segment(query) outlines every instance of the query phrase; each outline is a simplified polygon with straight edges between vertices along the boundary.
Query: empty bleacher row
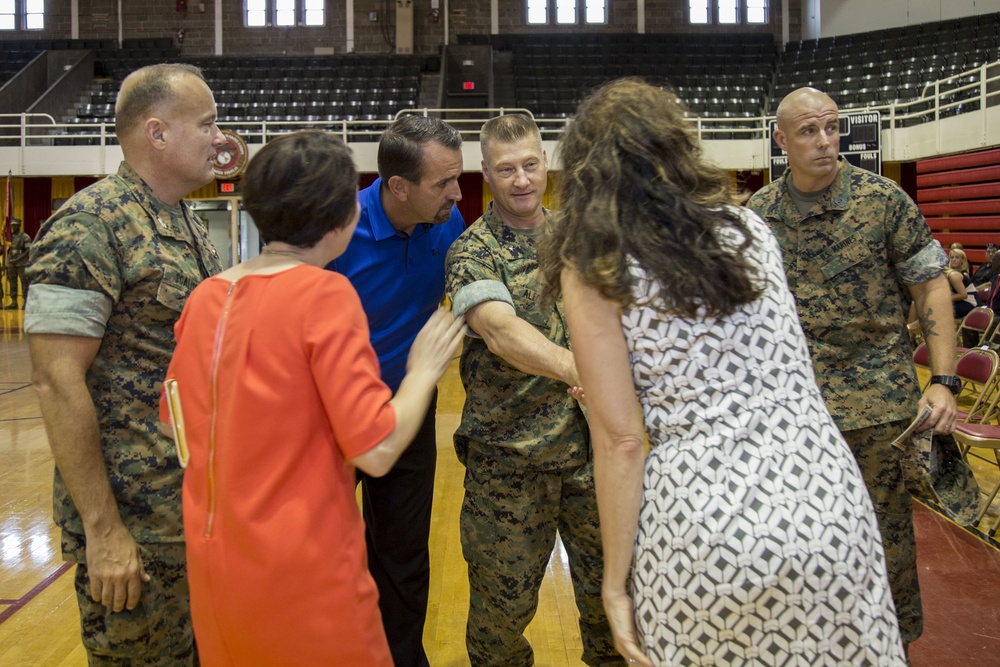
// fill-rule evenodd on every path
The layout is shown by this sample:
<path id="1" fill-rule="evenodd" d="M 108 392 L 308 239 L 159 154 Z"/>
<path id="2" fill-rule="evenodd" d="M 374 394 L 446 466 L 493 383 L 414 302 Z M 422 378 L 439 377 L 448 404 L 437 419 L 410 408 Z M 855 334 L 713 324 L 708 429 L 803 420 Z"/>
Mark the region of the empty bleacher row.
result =
<path id="1" fill-rule="evenodd" d="M 216 97 L 220 121 L 289 121 L 390 120 L 399 110 L 417 106 L 423 72 L 434 66 L 426 56 L 394 55 L 349 55 L 271 58 L 254 61 L 244 58 L 203 58 L 186 60 L 202 68 Z"/>
<path id="2" fill-rule="evenodd" d="M 970 85 L 978 81 L 974 75 L 957 76 L 1000 58 L 1000 14 L 989 14 L 897 28 L 789 43 L 778 61 L 769 111 L 773 112 L 781 98 L 790 91 L 803 85 L 813 85 L 828 92 L 845 108 L 910 101 L 921 97 L 926 86 L 934 81 L 955 77 L 944 90 L 956 90 L 952 98 L 957 101 L 971 100 L 966 110 L 978 108 L 979 89 Z M 960 113 L 963 107 L 955 106 L 947 113 Z"/>
<path id="3" fill-rule="evenodd" d="M 40 51 L 26 51 L 19 50 L 11 52 L 4 53 L 2 58 L 0 58 L 0 85 L 14 76 L 26 65 L 40 53 Z"/>
<path id="4" fill-rule="evenodd" d="M 399 110 L 417 106 L 422 73 L 435 65 L 425 56 L 393 55 L 364 55 L 260 57 L 170 57 L 158 52 L 133 51 L 117 51 L 111 60 L 98 58 L 95 68 L 111 77 L 96 83 L 87 100 L 78 105 L 72 123 L 112 122 L 117 94 L 122 78 L 136 68 L 162 60 L 186 62 L 200 67 L 216 98 L 219 120 L 223 122 L 376 120 L 390 120 Z"/>
<path id="5" fill-rule="evenodd" d="M 584 94 L 602 82 L 623 76 L 638 76 L 672 87 L 695 114 L 740 118 L 760 115 L 768 92 L 778 51 L 769 34 L 705 35 L 691 34 L 588 34 L 584 35 L 551 35 L 536 41 L 509 39 L 493 46 L 512 50 L 517 104 L 536 111 L 543 116 L 569 116 Z"/>

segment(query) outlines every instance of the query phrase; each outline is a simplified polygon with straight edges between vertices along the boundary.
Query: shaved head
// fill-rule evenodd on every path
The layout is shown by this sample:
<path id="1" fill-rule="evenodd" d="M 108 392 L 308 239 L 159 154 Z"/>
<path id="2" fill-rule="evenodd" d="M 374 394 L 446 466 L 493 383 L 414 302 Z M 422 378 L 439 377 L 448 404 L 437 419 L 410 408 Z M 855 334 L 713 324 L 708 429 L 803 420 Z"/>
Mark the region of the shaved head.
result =
<path id="1" fill-rule="evenodd" d="M 776 112 L 776 118 L 779 127 L 786 131 L 789 122 L 801 112 L 802 108 L 832 107 L 835 111 L 839 110 L 836 104 L 826 93 L 810 87 L 803 87 L 791 92 L 782 99 Z"/>
<path id="2" fill-rule="evenodd" d="M 829 186 L 839 171 L 839 149 L 840 145 L 839 112 L 837 105 L 827 94 L 813 88 L 800 88 L 787 95 L 781 102 L 777 111 L 777 126 L 773 136 L 776 143 L 787 154 L 788 164 L 794 186 L 805 192 L 815 192 Z"/>

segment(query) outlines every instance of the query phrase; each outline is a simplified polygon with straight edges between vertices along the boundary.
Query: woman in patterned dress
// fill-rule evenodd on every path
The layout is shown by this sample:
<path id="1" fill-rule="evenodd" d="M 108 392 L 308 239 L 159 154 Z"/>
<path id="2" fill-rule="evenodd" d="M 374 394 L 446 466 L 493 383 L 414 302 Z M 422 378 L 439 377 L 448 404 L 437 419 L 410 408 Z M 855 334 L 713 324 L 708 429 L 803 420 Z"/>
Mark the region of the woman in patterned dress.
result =
<path id="1" fill-rule="evenodd" d="M 734 206 L 729 176 L 706 162 L 675 95 L 636 80 L 621 80 L 602 87 L 583 103 L 562 138 L 561 214 L 550 230 L 542 253 L 547 299 L 562 290 L 574 354 L 586 396 L 595 451 L 595 474 L 605 555 L 604 602 L 619 651 L 631 662 L 643 665 L 905 665 L 905 659 L 886 575 L 886 567 L 874 511 L 855 460 L 822 402 L 774 236 L 754 213 Z"/>

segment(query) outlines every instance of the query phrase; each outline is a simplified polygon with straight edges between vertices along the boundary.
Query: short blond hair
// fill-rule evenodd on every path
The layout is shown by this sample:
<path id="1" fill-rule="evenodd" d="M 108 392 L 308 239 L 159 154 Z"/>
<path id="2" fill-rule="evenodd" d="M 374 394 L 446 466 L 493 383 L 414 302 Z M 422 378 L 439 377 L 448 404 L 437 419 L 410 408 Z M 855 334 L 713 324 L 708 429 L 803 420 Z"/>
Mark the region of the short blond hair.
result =
<path id="1" fill-rule="evenodd" d="M 494 142 L 507 144 L 516 142 L 526 137 L 533 136 L 541 147 L 541 136 L 539 128 L 532 118 L 524 114 L 506 114 L 489 119 L 482 127 L 480 133 L 480 142 L 483 159 L 487 158 L 488 150 Z"/>

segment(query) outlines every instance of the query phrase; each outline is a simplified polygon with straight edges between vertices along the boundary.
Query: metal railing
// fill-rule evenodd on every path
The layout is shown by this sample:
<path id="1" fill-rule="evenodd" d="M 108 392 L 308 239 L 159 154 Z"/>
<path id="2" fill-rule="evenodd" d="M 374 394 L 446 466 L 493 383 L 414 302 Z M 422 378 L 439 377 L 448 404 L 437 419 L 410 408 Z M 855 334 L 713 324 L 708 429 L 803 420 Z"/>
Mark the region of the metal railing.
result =
<path id="1" fill-rule="evenodd" d="M 1000 104 L 1000 62 L 992 62 L 925 85 L 918 99 L 880 104 L 840 105 L 843 111 L 879 110 L 882 114 L 882 129 L 891 131 L 930 122 Z M 113 122 L 84 122 L 58 123 L 49 114 L 0 114 L 0 146 L 61 146 L 78 145 L 103 146 L 117 144 Z M 218 126 L 236 131 L 249 143 L 264 143 L 271 137 L 305 128 L 320 128 L 337 134 L 348 142 L 374 142 L 394 118 L 377 118 L 351 118 L 340 120 L 301 119 L 220 121 Z M 545 139 L 557 139 L 570 119 L 564 116 L 550 117 L 536 115 L 526 108 L 454 109 L 413 108 L 400 111 L 395 117 L 405 114 L 435 115 L 444 118 L 467 138 L 477 138 L 482 123 L 490 117 L 507 113 L 527 113 L 536 119 Z M 713 117 L 691 116 L 690 121 L 694 124 L 700 140 L 768 139 L 771 116 L 749 117 Z"/>

